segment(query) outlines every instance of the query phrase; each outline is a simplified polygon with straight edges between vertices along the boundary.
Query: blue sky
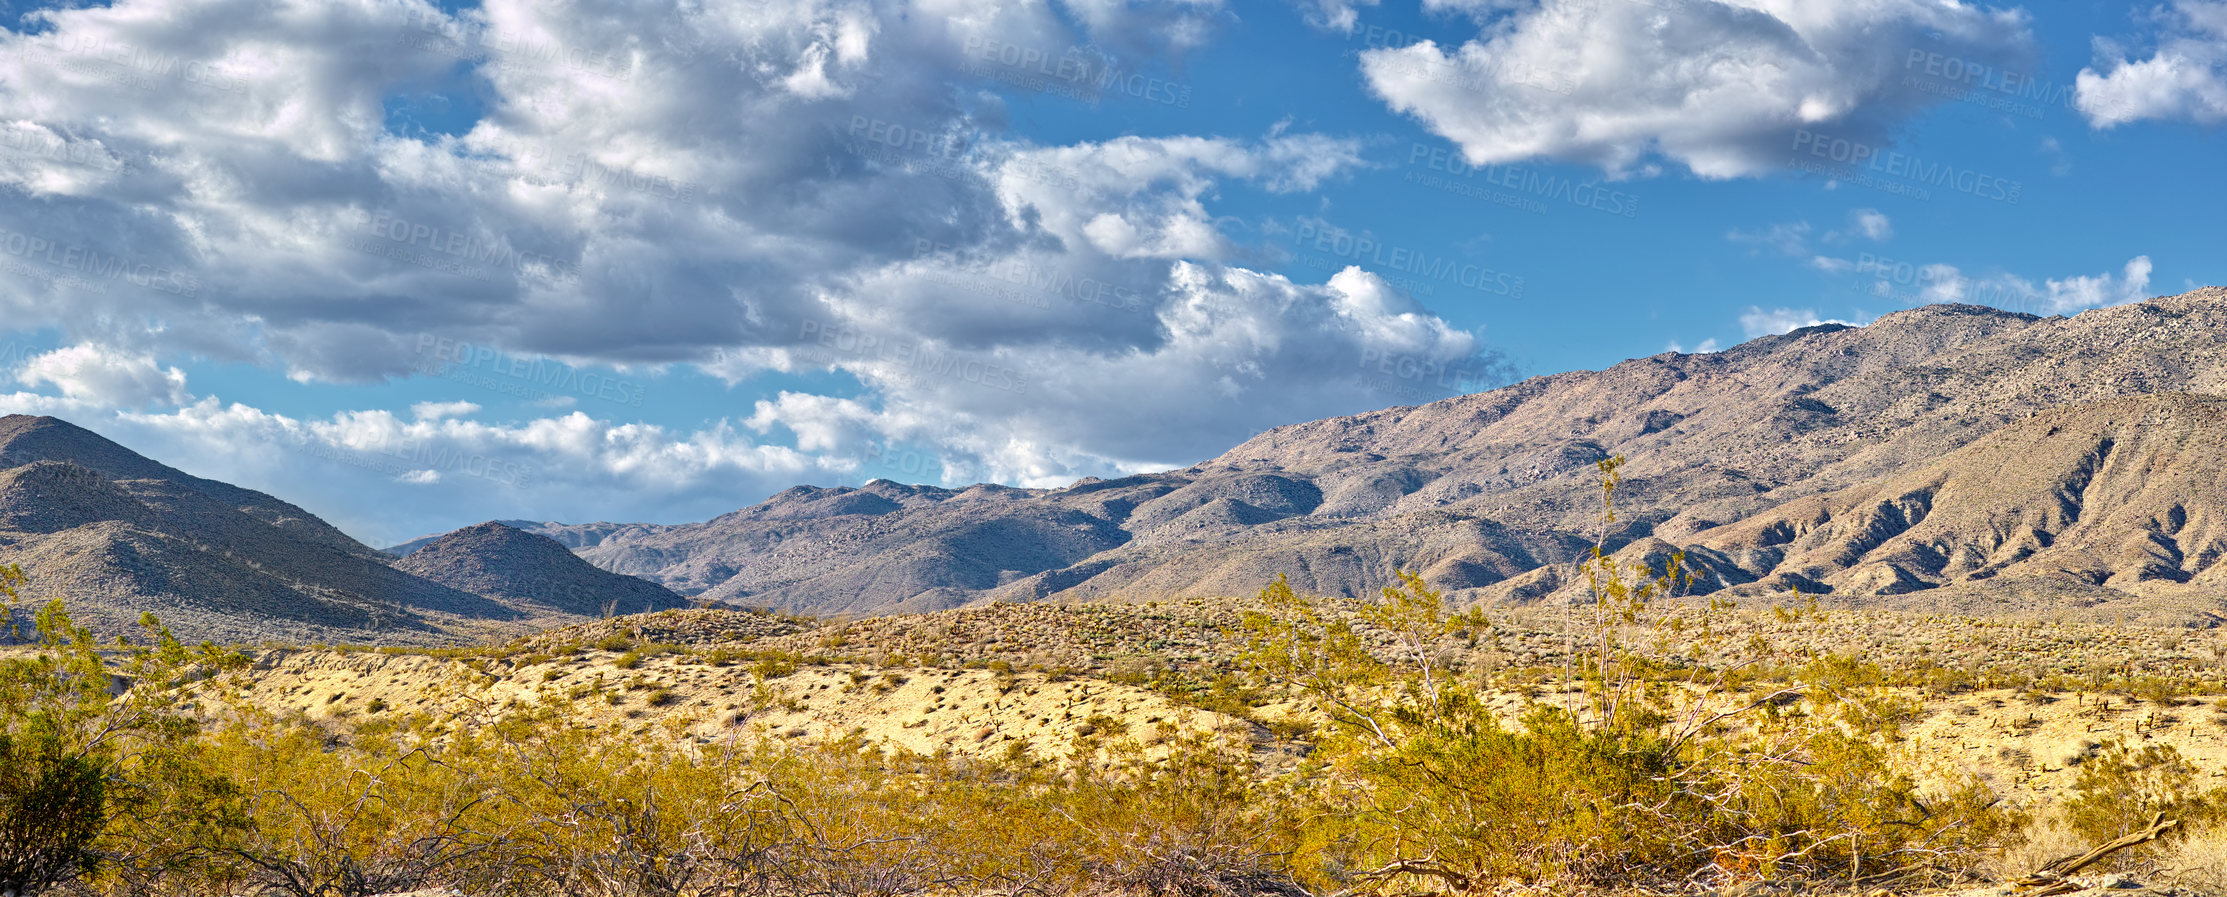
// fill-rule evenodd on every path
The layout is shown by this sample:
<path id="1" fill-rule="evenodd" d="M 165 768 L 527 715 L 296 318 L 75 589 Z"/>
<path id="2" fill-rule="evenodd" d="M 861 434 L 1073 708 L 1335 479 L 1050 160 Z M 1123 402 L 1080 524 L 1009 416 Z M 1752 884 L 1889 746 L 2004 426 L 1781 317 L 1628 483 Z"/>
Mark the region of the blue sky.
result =
<path id="1" fill-rule="evenodd" d="M 276 493 L 377 544 L 493 518 L 689 521 L 736 509 L 795 483 L 995 481 L 1034 486 L 1197 462 L 1276 425 L 1433 399 L 1664 351 L 1711 351 L 1769 332 L 1953 300 L 2059 315 L 2227 281 L 2217 209 L 2227 190 L 2227 2 L 2020 7 L 1895 0 L 1579 0 L 992 2 L 484 3 L 121 0 L 90 8 L 10 7 L 0 57 L 0 285 L 8 310 L 0 410 L 63 416 L 188 471 Z"/>

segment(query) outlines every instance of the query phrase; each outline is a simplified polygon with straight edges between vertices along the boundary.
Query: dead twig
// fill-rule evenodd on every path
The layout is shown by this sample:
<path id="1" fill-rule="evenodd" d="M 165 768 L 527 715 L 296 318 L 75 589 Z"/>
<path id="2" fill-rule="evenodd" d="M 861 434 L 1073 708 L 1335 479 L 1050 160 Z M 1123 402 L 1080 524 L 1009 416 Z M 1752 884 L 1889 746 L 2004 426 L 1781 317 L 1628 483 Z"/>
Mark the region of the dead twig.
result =
<path id="1" fill-rule="evenodd" d="M 2070 855 L 2051 861 L 2013 883 L 2021 889 L 2038 888 L 2035 897 L 2066 892 L 2064 878 L 2118 851 L 2156 840 L 2182 824 L 2180 820 L 2166 820 L 2163 813 L 2156 813 L 2146 828 L 2097 847 L 2083 854 Z"/>

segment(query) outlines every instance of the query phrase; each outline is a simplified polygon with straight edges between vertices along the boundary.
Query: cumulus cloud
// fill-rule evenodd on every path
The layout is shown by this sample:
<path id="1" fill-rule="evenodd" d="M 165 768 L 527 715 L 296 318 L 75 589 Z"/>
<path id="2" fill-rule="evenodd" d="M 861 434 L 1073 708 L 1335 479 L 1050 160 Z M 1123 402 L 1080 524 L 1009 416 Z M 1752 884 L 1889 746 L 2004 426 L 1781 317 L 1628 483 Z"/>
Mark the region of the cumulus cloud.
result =
<path id="1" fill-rule="evenodd" d="M 2014 275 L 1998 274 L 1973 279 L 1951 265 L 1930 265 L 1924 273 L 1929 298 L 1933 301 L 1986 304 L 2044 315 L 2067 314 L 2084 310 L 2139 302 L 2149 297 L 2149 283 L 2154 264 L 2146 254 L 2127 261 L 2118 272 L 2045 279 L 2040 285 Z"/>
<path id="2" fill-rule="evenodd" d="M 2042 294 L 2047 306 L 2058 313 L 2075 310 L 2134 303 L 2148 298 L 2150 277 L 2154 265 L 2145 254 L 2129 260 L 2116 277 L 2109 273 L 2046 280 Z"/>
<path id="3" fill-rule="evenodd" d="M 0 413 L 59 414 L 174 468 L 268 492 L 303 506 L 371 545 L 393 544 L 435 529 L 494 517 L 575 520 L 602 517 L 680 522 L 707 518 L 799 481 L 842 475 L 856 468 L 856 462 L 753 441 L 725 422 L 695 432 L 595 419 L 581 413 L 495 425 L 443 416 L 402 417 L 380 410 L 342 411 L 321 418 L 291 416 L 207 397 L 163 411 L 116 410 L 80 400 L 23 392 L 0 395 Z M 406 492 L 407 501 L 391 500 L 392 485 L 443 487 Z M 361 501 L 364 495 L 389 496 L 389 500 Z"/>
<path id="4" fill-rule="evenodd" d="M 1900 304 L 1961 303 L 1993 306 L 2007 310 L 2042 315 L 2070 314 L 2084 310 L 2138 302 L 2148 298 L 2153 262 L 2144 254 L 2129 260 L 2116 272 L 2043 279 L 2040 283 L 2006 272 L 1972 275 L 1948 263 L 1913 264 L 1877 260 L 1855 267 L 1855 274 L 1868 282 L 1865 292 L 1872 297 Z"/>
<path id="5" fill-rule="evenodd" d="M 1905 70 L 1911 49 L 1948 54 L 1970 64 L 2013 66 L 2032 55 L 2032 36 L 2023 12 L 1925 0 L 1696 0 L 1666 10 L 1653 4 L 1570 0 L 1440 0 L 1431 6 L 1472 16 L 1480 34 L 1457 47 L 1428 42 L 1364 52 L 1361 67 L 1369 86 L 1384 103 L 1459 145 L 1471 164 L 1492 164 L 1539 158 L 1596 166 L 1616 175 L 1646 174 L 1663 158 L 1708 179 L 1754 176 L 1785 167 L 1796 132 L 1806 130 L 1883 146 L 1898 123 L 1942 98 L 1909 79 Z"/>
<path id="6" fill-rule="evenodd" d="M 1363 373 L 1398 352 L 1415 365 L 1492 368 L 1483 345 L 1366 274 L 1307 285 L 1238 268 L 1216 191 L 1237 182 L 1277 194 L 1310 191 L 1363 165 L 1358 140 L 1278 125 L 1258 135 L 1133 137 L 1045 146 L 1006 133 L 996 91 L 1040 91 L 1107 103 L 1174 104 L 1179 86 L 1164 79 L 1227 18 L 1217 0 L 767 3 L 744 0 L 561 4 L 495 0 L 451 14 L 419 0 L 348 3 L 119 0 L 104 6 L 38 12 L 39 28 L 0 34 L 0 185 L 18 199 L 0 199 L 0 309 L 13 323 L 116 343 L 119 328 L 169 352 L 264 365 L 302 382 L 376 382 L 417 376 L 428 337 L 585 366 L 695 367 L 737 384 L 770 371 L 840 372 L 859 386 L 771 399 L 739 427 L 795 440 L 795 448 L 768 446 L 724 432 L 656 435 L 578 414 L 507 425 L 475 423 L 469 403 L 425 403 L 392 423 L 397 438 L 521 453 L 518 463 L 669 482 L 766 483 L 855 467 L 860 440 L 906 438 L 951 454 L 963 475 L 1046 482 L 1152 461 L 1189 462 L 1255 427 L 1446 395 L 1482 381 Z M 193 402 L 150 358 L 99 376 L 49 363 L 17 405 L 91 412 Z M 210 431 L 321 432 L 309 423 L 221 405 L 128 423 L 186 446 Z M 449 486 L 473 478 L 421 463 L 379 476 Z M 474 97 L 462 121 L 395 113 Z M 1050 79 L 1009 60 L 1046 58 L 1076 62 Z"/>
<path id="7" fill-rule="evenodd" d="M 2140 58 L 2116 41 L 2100 38 L 2095 41 L 2096 64 L 2082 69 L 2075 80 L 2075 104 L 2093 127 L 2106 129 L 2142 120 L 2186 120 L 2209 125 L 2227 121 L 2227 0 L 2177 0 L 2159 10 L 2160 29 L 2154 50 L 2145 58 Z"/>
<path id="8" fill-rule="evenodd" d="M 1775 308 L 1767 311 L 1757 306 L 1751 306 L 1748 311 L 1740 316 L 1740 322 L 1746 337 L 1750 339 L 1768 335 L 1783 334 L 1797 329 L 1828 324 L 1854 325 L 1855 322 L 1820 317 L 1813 309 Z"/>
<path id="9" fill-rule="evenodd" d="M 785 427 L 803 445 L 836 449 L 875 440 L 938 445 L 951 449 L 947 478 L 1062 485 L 1091 470 L 1129 470 L 1184 463 L 1214 454 L 1278 422 L 1318 417 L 1328 407 L 1355 411 L 1391 403 L 1413 404 L 1504 382 L 1511 369 L 1474 334 L 1453 327 L 1374 274 L 1348 267 L 1318 286 L 1230 265 L 1180 261 L 1166 275 L 1176 298 L 1158 307 L 1115 307 L 1119 293 L 1071 283 L 1060 302 L 1088 306 L 1110 321 L 1154 333 L 1149 341 L 970 346 L 877 328 L 865 309 L 841 331 L 826 337 L 823 349 L 875 388 L 880 404 L 792 393 L 759 404 L 748 425 L 762 433 Z"/>
<path id="10" fill-rule="evenodd" d="M 94 407 L 140 408 L 159 405 L 172 406 L 188 401 L 185 373 L 175 367 L 161 367 L 151 356 L 90 344 L 79 344 L 29 358 L 16 373 L 16 379 L 26 386 L 50 386 L 60 391 L 65 398 Z"/>

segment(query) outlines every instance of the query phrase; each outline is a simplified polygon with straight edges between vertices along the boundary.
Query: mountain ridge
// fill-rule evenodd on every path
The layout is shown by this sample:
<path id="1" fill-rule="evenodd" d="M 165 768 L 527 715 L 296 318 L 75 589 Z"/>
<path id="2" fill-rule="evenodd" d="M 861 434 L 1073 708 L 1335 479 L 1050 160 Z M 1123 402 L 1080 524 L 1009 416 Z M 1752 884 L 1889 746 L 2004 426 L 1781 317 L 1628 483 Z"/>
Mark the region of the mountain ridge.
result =
<path id="1" fill-rule="evenodd" d="M 1612 550 L 1657 537 L 1674 546 L 1800 498 L 1847 489 L 1912 470 L 2046 409 L 2157 392 L 2227 394 L 2227 289 L 2215 287 L 2135 304 L 2048 318 L 1972 305 L 1935 305 L 1893 312 L 1864 327 L 1825 325 L 1759 338 L 1714 354 L 1661 353 L 1601 369 L 1537 376 L 1498 390 L 1274 428 L 1192 467 L 1044 489 L 908 486 L 881 481 L 861 487 L 799 487 L 704 523 L 608 532 L 575 550 L 600 567 L 655 579 L 686 595 L 804 612 L 877 613 L 931 610 L 979 601 L 1174 597 L 1248 593 L 1281 572 L 1303 589 L 1357 595 L 1413 568 L 1467 600 L 1536 600 L 1560 587 L 1524 578 L 1575 560 L 1598 536 L 1593 464 L 1613 454 L 1627 456 L 1622 520 L 1607 536 Z"/>
<path id="2" fill-rule="evenodd" d="M 136 632 L 141 614 L 152 613 L 182 639 L 251 643 L 263 641 L 459 644 L 595 618 L 588 606 L 639 594 L 646 609 L 672 606 L 677 599 L 653 585 L 592 569 L 555 543 L 535 536 L 555 554 L 542 559 L 569 562 L 590 573 L 568 581 L 608 586 L 614 595 L 566 592 L 569 603 L 455 588 L 390 564 L 394 559 L 357 542 L 304 510 L 266 494 L 182 473 L 58 417 L 0 416 L 0 550 L 30 575 L 14 611 L 20 624 L 48 600 L 63 599 L 76 621 L 103 637 Z"/>

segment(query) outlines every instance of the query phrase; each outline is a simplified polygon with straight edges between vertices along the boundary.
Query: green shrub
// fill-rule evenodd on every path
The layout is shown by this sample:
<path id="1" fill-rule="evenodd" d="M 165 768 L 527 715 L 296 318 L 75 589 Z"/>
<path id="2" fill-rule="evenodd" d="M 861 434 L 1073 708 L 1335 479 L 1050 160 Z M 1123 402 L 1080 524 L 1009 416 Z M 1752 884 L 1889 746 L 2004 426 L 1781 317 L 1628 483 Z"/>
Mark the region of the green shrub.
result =
<path id="1" fill-rule="evenodd" d="M 2062 807 L 2065 821 L 2072 830 L 2093 843 L 2103 843 L 2145 828 L 2154 813 L 2183 821 L 2184 825 L 2167 836 L 2167 841 L 2184 837 L 2189 829 L 2227 817 L 2227 789 L 2200 787 L 2197 768 L 2170 745 L 2151 744 L 2134 747 L 2113 739 L 2079 765 L 2072 796 Z M 2127 850 L 2113 859 L 2117 863 L 2154 854 L 2161 846 L 2154 843 Z"/>
<path id="2" fill-rule="evenodd" d="M 51 732 L 17 737 L 0 732 L 0 892 L 28 895 L 96 871 L 99 856 L 93 841 L 105 830 L 110 809 L 106 784 L 112 762 L 108 758 L 75 752 Z"/>
<path id="3" fill-rule="evenodd" d="M 1343 890 L 1478 892 L 1509 882 L 1618 888 L 1675 886 L 1701 876 L 1722 878 L 1855 877 L 1967 863 L 2020 824 L 1976 778 L 1925 794 L 1884 748 L 1913 707 L 1881 686 L 1886 676 L 1875 665 L 1844 657 L 1826 657 L 1801 670 L 1797 685 L 1758 697 L 1705 672 L 1655 664 L 1620 644 L 1624 628 L 1662 623 L 1649 605 L 1678 586 L 1676 562 L 1663 574 L 1618 566 L 1597 547 L 1583 574 L 1595 597 L 1591 619 L 1565 643 L 1585 646 L 1570 663 L 1581 689 L 1553 705 L 1533 703 L 1513 727 L 1490 709 L 1475 677 L 1460 670 L 1448 645 L 1491 633 L 1481 614 L 1450 614 L 1442 596 L 1413 574 L 1351 609 L 1297 595 L 1281 577 L 1258 597 L 1262 610 L 1247 614 L 1247 667 L 1302 698 L 1331 726 L 1317 737 L 1301 800 L 1318 803 L 1283 834 L 1303 872 L 1320 887 Z M 1798 699 L 1803 690 L 1838 712 L 1827 716 L 1776 712 L 1781 698 Z M 1620 458 L 1603 463 L 1604 521 L 1614 521 L 1613 490 Z"/>

